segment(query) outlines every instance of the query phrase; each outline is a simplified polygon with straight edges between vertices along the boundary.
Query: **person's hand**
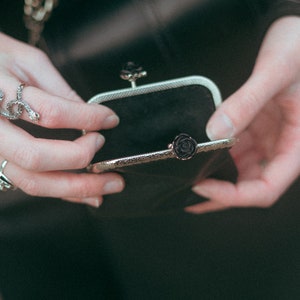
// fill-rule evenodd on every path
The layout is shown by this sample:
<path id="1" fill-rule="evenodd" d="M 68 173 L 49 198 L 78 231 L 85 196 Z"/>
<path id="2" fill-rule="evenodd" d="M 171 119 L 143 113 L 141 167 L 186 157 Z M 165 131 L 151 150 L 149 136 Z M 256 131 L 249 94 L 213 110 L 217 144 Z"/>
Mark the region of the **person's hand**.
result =
<path id="1" fill-rule="evenodd" d="M 77 174 L 71 170 L 84 169 L 90 162 L 95 154 L 104 144 L 104 137 L 94 131 L 111 128 L 117 125 L 119 120 L 113 111 L 101 105 L 92 105 L 84 103 L 68 85 L 60 75 L 43 52 L 0 33 L 0 88 L 4 94 L 4 98 L 0 103 L 0 145 L 0 164 L 5 160 L 9 161 L 2 172 L 14 185 L 28 194 L 35 196 L 61 198 L 66 200 L 88 204 L 96 207 L 100 205 L 104 194 L 119 192 L 123 189 L 124 183 L 122 178 L 116 174 Z M 39 113 L 40 118 L 37 124 L 47 128 L 60 128 L 85 129 L 89 133 L 73 141 L 51 140 L 35 138 L 24 130 L 18 127 L 5 117 L 7 103 L 16 98 L 16 91 L 21 82 L 27 84 L 24 88 L 22 97 L 35 112 Z M 25 109 L 20 117 L 26 121 L 31 122 Z M 15 113 L 19 105 L 15 105 L 14 109 Z"/>
<path id="2" fill-rule="evenodd" d="M 212 139 L 225 138 L 234 136 L 238 137 L 239 142 L 230 150 L 239 172 L 237 184 L 211 179 L 206 179 L 193 187 L 193 191 L 209 200 L 203 203 L 189 207 L 185 210 L 192 213 L 200 213 L 233 207 L 247 207 L 251 206 L 268 207 L 275 203 L 280 196 L 299 175 L 300 169 L 300 57 L 299 53 L 300 45 L 300 18 L 291 16 L 279 19 L 269 28 L 262 45 L 253 72 L 248 81 L 235 93 L 226 100 L 213 115 L 207 125 L 207 134 Z"/>

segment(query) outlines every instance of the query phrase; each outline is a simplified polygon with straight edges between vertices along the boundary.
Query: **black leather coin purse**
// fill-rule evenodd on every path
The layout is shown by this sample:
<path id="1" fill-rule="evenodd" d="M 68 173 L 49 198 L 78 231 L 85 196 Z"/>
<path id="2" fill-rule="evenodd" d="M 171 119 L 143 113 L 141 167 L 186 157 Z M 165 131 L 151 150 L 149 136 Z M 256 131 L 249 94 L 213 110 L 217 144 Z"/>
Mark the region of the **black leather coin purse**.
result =
<path id="1" fill-rule="evenodd" d="M 125 190 L 118 194 L 104 196 L 104 203 L 98 208 L 93 210 L 96 215 L 103 216 L 132 216 L 165 213 L 197 203 L 205 200 L 191 192 L 192 185 L 205 178 L 212 177 L 232 181 L 236 180 L 237 172 L 228 150 L 234 143 L 234 139 L 229 139 L 210 141 L 205 132 L 206 123 L 216 108 L 221 102 L 221 97 L 218 89 L 214 83 L 205 77 L 194 76 L 139 86 L 135 86 L 135 81 L 142 73 L 122 75 L 133 83 L 131 88 L 98 94 L 92 98 L 88 103 L 98 103 L 110 107 L 120 117 L 120 123 L 115 129 L 101 131 L 106 140 L 104 147 L 97 153 L 88 169 L 92 173 L 112 172 L 118 172 L 124 177 L 126 184 Z"/>

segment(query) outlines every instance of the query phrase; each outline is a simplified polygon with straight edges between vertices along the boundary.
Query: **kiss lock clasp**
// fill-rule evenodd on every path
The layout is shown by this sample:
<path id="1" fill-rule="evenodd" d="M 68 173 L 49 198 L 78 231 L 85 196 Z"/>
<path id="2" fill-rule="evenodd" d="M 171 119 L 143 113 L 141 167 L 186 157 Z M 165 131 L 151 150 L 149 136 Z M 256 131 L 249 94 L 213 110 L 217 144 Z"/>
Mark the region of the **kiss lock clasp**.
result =
<path id="1" fill-rule="evenodd" d="M 143 69 L 143 67 L 133 62 L 127 62 L 123 67 L 120 73 L 120 77 L 124 80 L 130 81 L 132 88 L 135 88 L 137 79 L 139 79 L 147 76 L 147 72 Z"/>

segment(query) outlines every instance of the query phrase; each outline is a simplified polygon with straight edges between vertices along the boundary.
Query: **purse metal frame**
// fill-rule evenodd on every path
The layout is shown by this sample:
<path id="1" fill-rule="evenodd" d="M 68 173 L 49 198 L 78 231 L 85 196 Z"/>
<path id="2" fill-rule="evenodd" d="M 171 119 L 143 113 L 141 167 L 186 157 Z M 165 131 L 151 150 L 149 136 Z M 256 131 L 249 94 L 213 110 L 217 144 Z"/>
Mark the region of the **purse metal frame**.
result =
<path id="1" fill-rule="evenodd" d="M 201 76 L 190 76 L 188 77 L 180 78 L 156 83 L 148 84 L 132 88 L 121 89 L 119 90 L 101 93 L 96 95 L 89 100 L 88 103 L 93 103 L 102 104 L 106 102 L 122 98 L 155 92 L 192 85 L 200 85 L 206 87 L 211 92 L 215 107 L 217 108 L 222 102 L 222 98 L 219 90 L 215 84 L 208 78 Z M 179 159 L 171 147 L 167 148 L 169 149 L 137 155 L 102 161 L 92 164 L 87 168 L 89 172 L 96 173 L 101 173 L 105 171 L 111 171 L 119 168 L 162 160 L 167 159 Z M 196 144 L 195 154 L 203 152 L 213 151 L 226 148 L 230 148 L 235 144 L 236 140 L 235 138 L 229 138 L 225 139 L 221 139 L 203 143 Z M 83 134 L 85 134 L 85 130 L 82 130 Z"/>

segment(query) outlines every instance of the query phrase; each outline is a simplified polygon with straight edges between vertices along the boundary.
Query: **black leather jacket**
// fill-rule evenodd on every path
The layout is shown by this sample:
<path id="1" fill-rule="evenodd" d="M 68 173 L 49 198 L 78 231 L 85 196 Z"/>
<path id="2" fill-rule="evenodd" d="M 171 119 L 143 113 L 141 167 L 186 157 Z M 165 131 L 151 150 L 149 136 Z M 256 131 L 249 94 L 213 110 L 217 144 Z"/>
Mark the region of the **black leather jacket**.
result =
<path id="1" fill-rule="evenodd" d="M 283 15 L 300 13 L 300 1 L 248 0 L 217 0 L 205 1 L 189 0 L 185 1 L 173 0 L 156 1 L 150 0 L 112 1 L 62 1 L 61 5 L 56 10 L 46 27 L 45 36 L 50 56 L 58 67 L 73 86 L 85 99 L 98 92 L 115 89 L 127 85 L 118 80 L 119 70 L 123 63 L 129 60 L 141 62 L 148 71 L 149 75 L 145 82 L 151 82 L 193 74 L 200 74 L 209 77 L 219 85 L 224 97 L 226 97 L 245 81 L 251 70 L 263 36 L 271 22 Z"/>
<path id="2" fill-rule="evenodd" d="M 101 298 L 132 299 L 299 299 L 299 269 L 296 264 L 299 257 L 299 219 L 298 188 L 292 199 L 267 212 L 253 209 L 234 210 L 221 214 L 208 214 L 199 218 L 182 214 L 147 219 L 125 220 L 104 220 L 94 223 L 86 212 L 85 207 L 51 199 L 36 199 L 23 195 L 20 201 L 4 200 L 0 193 L 0 288 L 8 299 L 95 299 Z M 121 65 L 130 59 L 141 62 L 150 75 L 142 82 L 152 82 L 194 74 L 204 75 L 216 82 L 225 98 L 236 90 L 247 78 L 251 71 L 264 34 L 271 23 L 283 15 L 300 15 L 300 0 L 117 0 L 77 0 L 71 1 L 61 0 L 47 24 L 44 33 L 46 50 L 53 61 L 72 86 L 85 100 L 96 93 L 129 86 L 118 78 Z M 26 32 L 22 23 L 22 1 L 0 0 L 0 26 L 4 32 L 25 40 Z"/>
<path id="3" fill-rule="evenodd" d="M 300 11 L 300 0 L 212 0 L 208 1 L 188 0 L 169 0 L 157 1 L 151 0 L 85 1 L 81 0 L 67 1 L 60 0 L 59 5 L 46 25 L 44 34 L 49 55 L 74 88 L 82 97 L 86 99 L 98 92 L 115 89 L 126 85 L 116 78 L 121 65 L 129 59 L 141 62 L 149 72 L 147 81 L 151 82 L 193 74 L 200 74 L 210 77 L 218 84 L 225 98 L 244 82 L 252 68 L 263 35 L 270 24 L 276 19 L 285 15 L 298 15 Z M 4 32 L 25 40 L 26 32 L 22 23 L 22 11 L 23 1 L 2 0 L 0 4 L 0 27 Z"/>

